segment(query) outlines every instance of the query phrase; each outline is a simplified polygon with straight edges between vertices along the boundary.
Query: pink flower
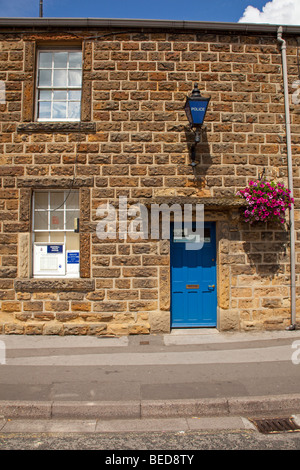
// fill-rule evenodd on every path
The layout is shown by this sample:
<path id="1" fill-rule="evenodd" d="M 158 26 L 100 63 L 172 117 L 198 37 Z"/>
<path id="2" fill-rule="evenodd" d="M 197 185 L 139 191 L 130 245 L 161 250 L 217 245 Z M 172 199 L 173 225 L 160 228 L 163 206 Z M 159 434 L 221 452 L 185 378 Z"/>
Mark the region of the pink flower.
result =
<path id="1" fill-rule="evenodd" d="M 290 190 L 285 189 L 282 183 L 269 182 L 262 180 L 255 181 L 251 180 L 248 187 L 235 193 L 239 196 L 247 201 L 248 206 L 244 213 L 244 220 L 251 224 L 256 221 L 278 220 L 282 223 L 284 223 L 284 214 L 286 210 L 291 208 L 291 206 L 294 202 L 293 198 L 290 197 Z"/>

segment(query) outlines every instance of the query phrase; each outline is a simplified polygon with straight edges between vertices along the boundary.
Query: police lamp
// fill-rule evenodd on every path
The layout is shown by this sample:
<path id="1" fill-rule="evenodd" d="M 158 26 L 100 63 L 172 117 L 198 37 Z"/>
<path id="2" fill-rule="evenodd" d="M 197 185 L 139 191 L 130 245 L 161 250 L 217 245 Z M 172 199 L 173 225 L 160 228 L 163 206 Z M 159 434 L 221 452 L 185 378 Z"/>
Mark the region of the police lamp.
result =
<path id="1" fill-rule="evenodd" d="M 200 140 L 200 131 L 206 114 L 207 108 L 211 97 L 206 98 L 201 96 L 199 89 L 197 84 L 195 84 L 191 96 L 186 98 L 185 108 L 185 112 L 190 124 L 191 129 L 195 132 L 195 142 L 191 148 L 191 154 L 192 166 L 196 166 L 195 160 L 196 154 L 196 147 Z"/>

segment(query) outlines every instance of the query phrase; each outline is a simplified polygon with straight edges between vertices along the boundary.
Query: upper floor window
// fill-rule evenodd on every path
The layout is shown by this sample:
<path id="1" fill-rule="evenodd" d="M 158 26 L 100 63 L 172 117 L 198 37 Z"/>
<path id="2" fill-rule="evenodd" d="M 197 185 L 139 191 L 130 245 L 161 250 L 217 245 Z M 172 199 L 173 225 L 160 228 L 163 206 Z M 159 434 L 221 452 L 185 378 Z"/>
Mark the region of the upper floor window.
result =
<path id="1" fill-rule="evenodd" d="M 82 52 L 79 50 L 40 50 L 38 54 L 37 94 L 37 121 L 79 121 L 81 112 L 82 71 Z"/>

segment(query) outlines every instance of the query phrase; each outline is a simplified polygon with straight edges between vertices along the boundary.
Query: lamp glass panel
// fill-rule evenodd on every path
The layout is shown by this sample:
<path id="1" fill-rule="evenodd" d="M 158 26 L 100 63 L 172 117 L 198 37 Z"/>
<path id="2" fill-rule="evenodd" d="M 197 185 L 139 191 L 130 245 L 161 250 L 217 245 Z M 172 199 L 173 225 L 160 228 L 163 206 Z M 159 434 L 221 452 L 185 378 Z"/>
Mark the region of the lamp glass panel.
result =
<path id="1" fill-rule="evenodd" d="M 190 108 L 192 119 L 192 121 L 194 125 L 203 123 L 207 108 L 208 104 L 208 101 L 201 100 L 197 101 L 196 100 L 194 101 L 190 101 Z"/>

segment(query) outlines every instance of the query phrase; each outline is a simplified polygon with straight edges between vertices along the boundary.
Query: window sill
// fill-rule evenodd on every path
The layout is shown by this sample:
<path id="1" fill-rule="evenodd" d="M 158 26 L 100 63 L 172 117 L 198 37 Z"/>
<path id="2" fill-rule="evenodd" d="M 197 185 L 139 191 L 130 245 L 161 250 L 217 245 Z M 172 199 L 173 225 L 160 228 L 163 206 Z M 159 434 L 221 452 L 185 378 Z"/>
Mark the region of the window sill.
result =
<path id="1" fill-rule="evenodd" d="M 67 278 L 69 279 L 47 278 L 40 279 L 34 278 L 29 279 L 19 279 L 15 280 L 15 288 L 17 292 L 51 292 L 58 291 L 63 292 L 70 291 L 89 292 L 95 290 L 95 281 L 91 279 Z"/>
<path id="2" fill-rule="evenodd" d="M 96 133 L 96 124 L 93 122 L 30 122 L 28 123 L 22 123 L 18 125 L 17 130 L 18 133 L 51 133 L 55 132 L 62 133 L 69 133 L 73 132 L 80 133 Z"/>

